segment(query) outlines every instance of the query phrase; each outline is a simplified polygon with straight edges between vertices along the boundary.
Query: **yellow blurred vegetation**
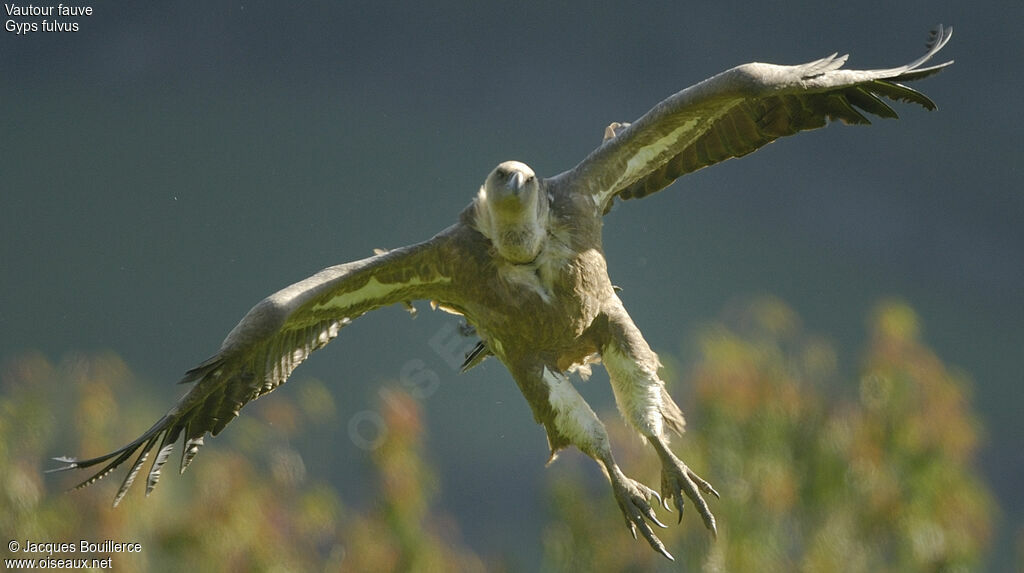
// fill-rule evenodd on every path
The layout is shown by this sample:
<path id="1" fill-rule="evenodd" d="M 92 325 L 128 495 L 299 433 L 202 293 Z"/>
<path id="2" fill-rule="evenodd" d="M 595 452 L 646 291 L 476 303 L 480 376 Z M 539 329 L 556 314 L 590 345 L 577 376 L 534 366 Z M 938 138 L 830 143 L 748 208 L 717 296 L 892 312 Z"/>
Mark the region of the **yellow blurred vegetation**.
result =
<path id="1" fill-rule="evenodd" d="M 995 503 L 973 464 L 983 433 L 971 406 L 968 376 L 945 365 L 922 341 L 918 316 L 898 300 L 881 303 L 869 317 L 867 342 L 855 380 L 842 380 L 837 352 L 825 338 L 805 333 L 796 314 L 779 300 L 762 297 L 699 331 L 693 363 L 668 369 L 670 389 L 689 414 L 689 434 L 676 440 L 675 451 L 720 491 L 723 499 L 710 501 L 721 531 L 714 543 L 690 507 L 680 526 L 673 515 L 659 512 L 670 528 L 657 531 L 679 562 L 672 564 L 630 537 L 606 485 L 590 479 L 597 467 L 580 456 L 565 456 L 549 472 L 545 502 L 550 509 L 537 547 L 525 548 L 545 571 L 808 571 L 972 571 L 983 567 L 992 532 Z M 388 430 L 371 454 L 377 497 L 355 509 L 322 478 L 311 478 L 291 440 L 336 417 L 332 390 L 316 379 L 301 379 L 302 390 L 261 400 L 230 426 L 231 447 L 208 447 L 190 468 L 194 480 L 166 478 L 148 500 L 133 490 L 116 511 L 110 508 L 114 484 L 65 495 L 66 475 L 44 477 L 42 470 L 57 465 L 46 457 L 67 451 L 96 453 L 120 446 L 126 428 L 147 427 L 163 409 L 143 396 L 129 368 L 115 355 L 69 355 L 56 364 L 35 353 L 8 360 L 0 378 L 0 533 L 4 540 L 116 540 L 142 543 L 142 554 L 114 554 L 117 571 L 480 571 L 512 568 L 511 564 L 477 555 L 462 542 L 456 521 L 435 507 L 442 485 L 425 453 L 421 403 L 401 390 L 382 390 L 378 410 Z M 628 475 L 658 488 L 657 458 L 610 411 L 603 413 L 618 460 Z M 122 479 L 124 468 L 103 482 Z"/>
<path id="2" fill-rule="evenodd" d="M 347 508 L 338 492 L 323 481 L 308 478 L 302 457 L 289 443 L 313 423 L 330 421 L 335 415 L 332 392 L 318 380 L 305 379 L 295 398 L 280 392 L 251 406 L 231 426 L 228 445 L 206 448 L 188 471 L 195 479 L 184 480 L 165 475 L 154 494 L 145 499 L 138 483 L 117 509 L 111 509 L 112 492 L 128 467 L 123 467 L 93 487 L 67 494 L 61 489 L 74 484 L 69 475 L 44 476 L 42 470 L 60 465 L 45 457 L 56 450 L 94 453 L 112 450 L 125 440 L 124 428 L 146 428 L 162 410 L 138 395 L 130 371 L 117 356 L 69 356 L 56 365 L 37 353 L 8 361 L 2 373 L 0 401 L 0 521 L 0 537 L 4 538 L 4 558 L 12 557 L 6 546 L 9 540 L 53 542 L 110 540 L 142 543 L 142 553 L 112 555 L 116 571 L 484 571 L 483 562 L 460 546 L 452 521 L 430 513 L 431 500 L 437 492 L 436 479 L 422 458 L 422 431 L 419 406 L 409 395 L 384 391 L 379 411 L 389 430 L 372 456 L 379 481 L 379 496 L 363 512 Z M 95 557 L 64 552 L 58 558 Z M 164 470 L 168 474 L 177 463 L 173 458 Z M 46 557 L 20 552 L 13 557 Z M 92 474 L 80 472 L 72 476 L 80 480 Z"/>
<path id="3" fill-rule="evenodd" d="M 974 571 L 983 567 L 992 532 L 994 500 L 973 464 L 982 426 L 970 408 L 969 382 L 964 374 L 949 369 L 920 339 L 919 321 L 912 308 L 899 301 L 886 301 L 877 306 L 869 319 L 867 347 L 855 382 L 840 380 L 836 350 L 824 338 L 803 333 L 798 317 L 783 302 L 766 297 L 751 302 L 720 323 L 703 328 L 697 336 L 698 358 L 680 380 L 668 380 L 677 399 L 692 391 L 683 410 L 690 412 L 689 434 L 677 442 L 676 451 L 723 495 L 710 503 L 718 518 L 719 539 L 712 543 L 692 508 L 681 525 L 657 532 L 687 571 Z M 548 570 L 674 570 L 642 544 L 622 544 L 616 510 L 600 500 L 605 491 L 582 492 L 568 477 L 557 479 L 552 498 L 563 518 L 550 525 Z M 621 424 L 608 424 L 621 462 L 633 476 L 656 486 L 659 474 L 657 462 Z M 578 508 L 591 512 L 582 518 Z"/>

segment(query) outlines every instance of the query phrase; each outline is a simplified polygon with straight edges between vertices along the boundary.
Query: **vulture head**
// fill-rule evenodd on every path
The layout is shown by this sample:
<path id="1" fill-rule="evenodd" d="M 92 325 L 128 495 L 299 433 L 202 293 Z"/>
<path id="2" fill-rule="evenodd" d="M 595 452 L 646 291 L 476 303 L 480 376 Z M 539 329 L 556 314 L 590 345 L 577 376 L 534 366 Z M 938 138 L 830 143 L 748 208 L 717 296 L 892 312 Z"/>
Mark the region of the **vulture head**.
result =
<path id="1" fill-rule="evenodd" d="M 523 163 L 515 161 L 506 161 L 497 166 L 487 177 L 478 194 L 476 202 L 476 228 L 491 240 L 499 256 L 512 263 L 519 264 L 532 262 L 539 255 L 547 234 L 548 208 L 547 198 L 541 193 L 541 186 L 532 169 Z"/>

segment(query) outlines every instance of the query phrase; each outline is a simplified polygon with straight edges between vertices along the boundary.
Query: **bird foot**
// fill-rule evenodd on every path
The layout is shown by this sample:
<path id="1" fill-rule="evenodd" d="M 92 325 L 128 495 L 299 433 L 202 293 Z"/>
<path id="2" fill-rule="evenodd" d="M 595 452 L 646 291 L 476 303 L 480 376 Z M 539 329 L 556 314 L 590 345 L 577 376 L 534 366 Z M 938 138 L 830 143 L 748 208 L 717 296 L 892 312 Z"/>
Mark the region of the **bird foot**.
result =
<path id="1" fill-rule="evenodd" d="M 648 522 L 649 521 L 663 528 L 668 527 L 657 519 L 653 508 L 649 501 L 653 498 L 662 503 L 662 497 L 654 490 L 641 483 L 624 476 L 620 471 L 612 479 L 613 493 L 630 531 L 634 539 L 638 538 L 637 533 L 638 529 L 654 550 L 660 553 L 670 560 L 675 560 L 661 541 L 654 533 Z"/>
<path id="2" fill-rule="evenodd" d="M 667 510 L 672 511 L 668 501 L 672 499 L 679 513 L 678 519 L 681 523 L 684 506 L 683 493 L 693 502 L 702 518 L 707 529 L 717 538 L 717 531 L 716 520 L 700 492 L 710 494 L 720 499 L 718 492 L 707 482 L 687 467 L 684 463 L 677 459 L 673 459 L 663 463 L 661 482 L 661 504 Z"/>

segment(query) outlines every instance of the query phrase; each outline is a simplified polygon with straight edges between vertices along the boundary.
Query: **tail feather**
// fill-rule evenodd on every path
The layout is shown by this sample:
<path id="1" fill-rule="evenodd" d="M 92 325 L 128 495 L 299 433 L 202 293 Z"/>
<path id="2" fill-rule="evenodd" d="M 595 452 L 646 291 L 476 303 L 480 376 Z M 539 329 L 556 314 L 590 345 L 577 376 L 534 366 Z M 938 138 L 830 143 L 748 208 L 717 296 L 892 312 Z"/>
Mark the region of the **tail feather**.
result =
<path id="1" fill-rule="evenodd" d="M 479 340 L 471 351 L 467 353 L 463 362 L 460 368 L 460 373 L 464 373 L 476 366 L 492 354 L 491 350 L 483 340 Z"/>

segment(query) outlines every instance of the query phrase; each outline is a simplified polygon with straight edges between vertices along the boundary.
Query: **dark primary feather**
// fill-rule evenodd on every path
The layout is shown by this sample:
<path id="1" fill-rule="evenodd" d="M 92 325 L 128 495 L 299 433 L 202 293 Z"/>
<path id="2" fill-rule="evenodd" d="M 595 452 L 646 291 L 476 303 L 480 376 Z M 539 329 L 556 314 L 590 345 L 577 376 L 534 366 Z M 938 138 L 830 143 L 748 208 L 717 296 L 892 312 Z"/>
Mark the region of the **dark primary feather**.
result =
<path id="1" fill-rule="evenodd" d="M 271 391 L 286 381 L 291 372 L 314 351 L 324 346 L 354 319 L 375 308 L 421 298 L 443 298 L 447 279 L 440 245 L 444 240 L 443 234 L 427 242 L 391 251 L 363 260 L 328 268 L 265 299 L 256 305 L 230 333 L 217 354 L 186 373 L 180 382 L 196 384 L 173 408 L 139 438 L 113 452 L 92 459 L 55 458 L 67 464 L 50 472 L 103 465 L 101 469 L 74 488 L 86 487 L 103 478 L 139 452 L 115 496 L 114 505 L 118 504 L 135 481 L 154 447 L 158 451 L 146 478 L 146 493 L 151 492 L 159 480 L 162 469 L 178 440 L 184 438 L 180 469 L 183 473 L 201 448 L 205 434 L 217 435 L 236 416 L 245 404 Z"/>

